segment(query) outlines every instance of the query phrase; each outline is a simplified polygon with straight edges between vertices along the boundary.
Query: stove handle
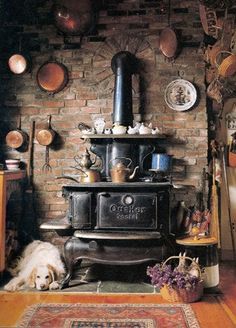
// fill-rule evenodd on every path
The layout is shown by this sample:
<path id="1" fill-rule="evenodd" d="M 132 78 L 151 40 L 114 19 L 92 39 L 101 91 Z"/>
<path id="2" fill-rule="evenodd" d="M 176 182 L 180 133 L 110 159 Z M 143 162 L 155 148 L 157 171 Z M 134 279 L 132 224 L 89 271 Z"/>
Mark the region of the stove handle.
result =
<path id="1" fill-rule="evenodd" d="M 108 198 L 112 196 L 110 194 L 106 192 L 103 192 L 98 195 Z"/>

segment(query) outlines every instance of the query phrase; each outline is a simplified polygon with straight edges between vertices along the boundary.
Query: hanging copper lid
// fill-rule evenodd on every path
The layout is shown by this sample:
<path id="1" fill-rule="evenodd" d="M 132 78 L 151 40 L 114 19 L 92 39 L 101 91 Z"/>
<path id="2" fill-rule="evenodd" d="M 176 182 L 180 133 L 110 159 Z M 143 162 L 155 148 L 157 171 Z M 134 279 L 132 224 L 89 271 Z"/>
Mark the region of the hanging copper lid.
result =
<path id="1" fill-rule="evenodd" d="M 82 35 L 89 31 L 93 24 L 93 11 L 92 4 L 91 0 L 79 0 L 81 1 L 73 0 L 61 0 L 57 4 L 53 6 L 53 12 L 55 24 L 59 30 L 65 34 L 70 35 Z"/>
<path id="2" fill-rule="evenodd" d="M 41 89 L 50 93 L 56 93 L 62 90 L 66 85 L 68 81 L 68 73 L 67 68 L 62 64 L 54 61 L 50 61 L 45 63 L 39 68 L 36 78 L 38 84 Z"/>
<path id="3" fill-rule="evenodd" d="M 10 69 L 12 73 L 17 74 L 21 74 L 26 72 L 29 67 L 29 63 L 26 57 L 23 55 L 19 53 L 15 53 L 17 54 L 13 54 L 8 60 L 8 64 L 9 68 Z"/>

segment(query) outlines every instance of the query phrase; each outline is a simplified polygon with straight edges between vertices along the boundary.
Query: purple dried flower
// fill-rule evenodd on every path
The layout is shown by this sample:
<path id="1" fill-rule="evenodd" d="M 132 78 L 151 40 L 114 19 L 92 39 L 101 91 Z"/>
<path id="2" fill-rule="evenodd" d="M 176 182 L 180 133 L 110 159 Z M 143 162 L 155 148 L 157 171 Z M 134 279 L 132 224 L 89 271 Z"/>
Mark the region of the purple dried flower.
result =
<path id="1" fill-rule="evenodd" d="M 167 285 L 174 288 L 175 287 L 182 289 L 182 288 L 186 289 L 190 289 L 195 287 L 201 279 L 197 277 L 189 275 L 187 271 L 185 272 L 181 272 L 176 268 L 172 269 L 171 265 L 165 265 L 157 264 L 153 267 L 148 267 L 147 270 L 147 275 L 151 277 L 151 284 L 158 288 L 165 286 L 163 285 Z"/>

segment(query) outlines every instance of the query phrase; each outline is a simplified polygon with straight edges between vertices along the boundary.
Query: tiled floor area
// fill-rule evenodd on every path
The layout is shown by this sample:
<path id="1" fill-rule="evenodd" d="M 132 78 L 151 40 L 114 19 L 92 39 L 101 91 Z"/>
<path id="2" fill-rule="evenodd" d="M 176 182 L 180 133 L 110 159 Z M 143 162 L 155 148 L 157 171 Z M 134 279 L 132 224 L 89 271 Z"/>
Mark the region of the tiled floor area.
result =
<path id="1" fill-rule="evenodd" d="M 88 292 L 99 293 L 155 293 L 156 291 L 154 287 L 150 283 L 150 279 L 146 275 L 146 271 L 147 265 L 131 266 L 111 266 L 96 264 L 84 263 L 79 269 L 75 268 L 74 272 L 74 276 L 70 283 L 70 287 L 63 290 L 66 291 Z"/>
<path id="2" fill-rule="evenodd" d="M 70 283 L 68 288 L 64 288 L 62 292 L 93 293 L 157 293 L 156 289 L 151 285 L 149 277 L 147 277 L 146 272 L 147 265 L 121 266 L 112 266 L 97 264 L 83 262 L 80 268 L 75 267 L 73 277 Z M 9 280 L 9 276 L 5 276 L 1 283 L 0 289 L 2 289 L 5 283 Z"/>

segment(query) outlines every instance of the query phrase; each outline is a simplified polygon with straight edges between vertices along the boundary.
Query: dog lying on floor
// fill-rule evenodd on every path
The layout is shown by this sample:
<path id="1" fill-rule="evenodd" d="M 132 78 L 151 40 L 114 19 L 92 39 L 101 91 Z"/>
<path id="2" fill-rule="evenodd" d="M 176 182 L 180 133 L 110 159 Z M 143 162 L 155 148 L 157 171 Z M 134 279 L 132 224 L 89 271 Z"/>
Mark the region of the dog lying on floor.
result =
<path id="1" fill-rule="evenodd" d="M 21 256 L 16 263 L 16 267 L 12 269 L 9 269 L 9 271 L 14 277 L 4 286 L 4 290 L 9 291 L 14 291 L 23 289 L 25 287 L 35 288 L 38 290 L 51 290 L 58 289 L 59 285 L 58 281 L 62 279 L 65 273 L 64 265 L 61 259 L 60 253 L 57 247 L 48 242 L 44 242 L 39 240 L 36 240 L 26 246 Z"/>

